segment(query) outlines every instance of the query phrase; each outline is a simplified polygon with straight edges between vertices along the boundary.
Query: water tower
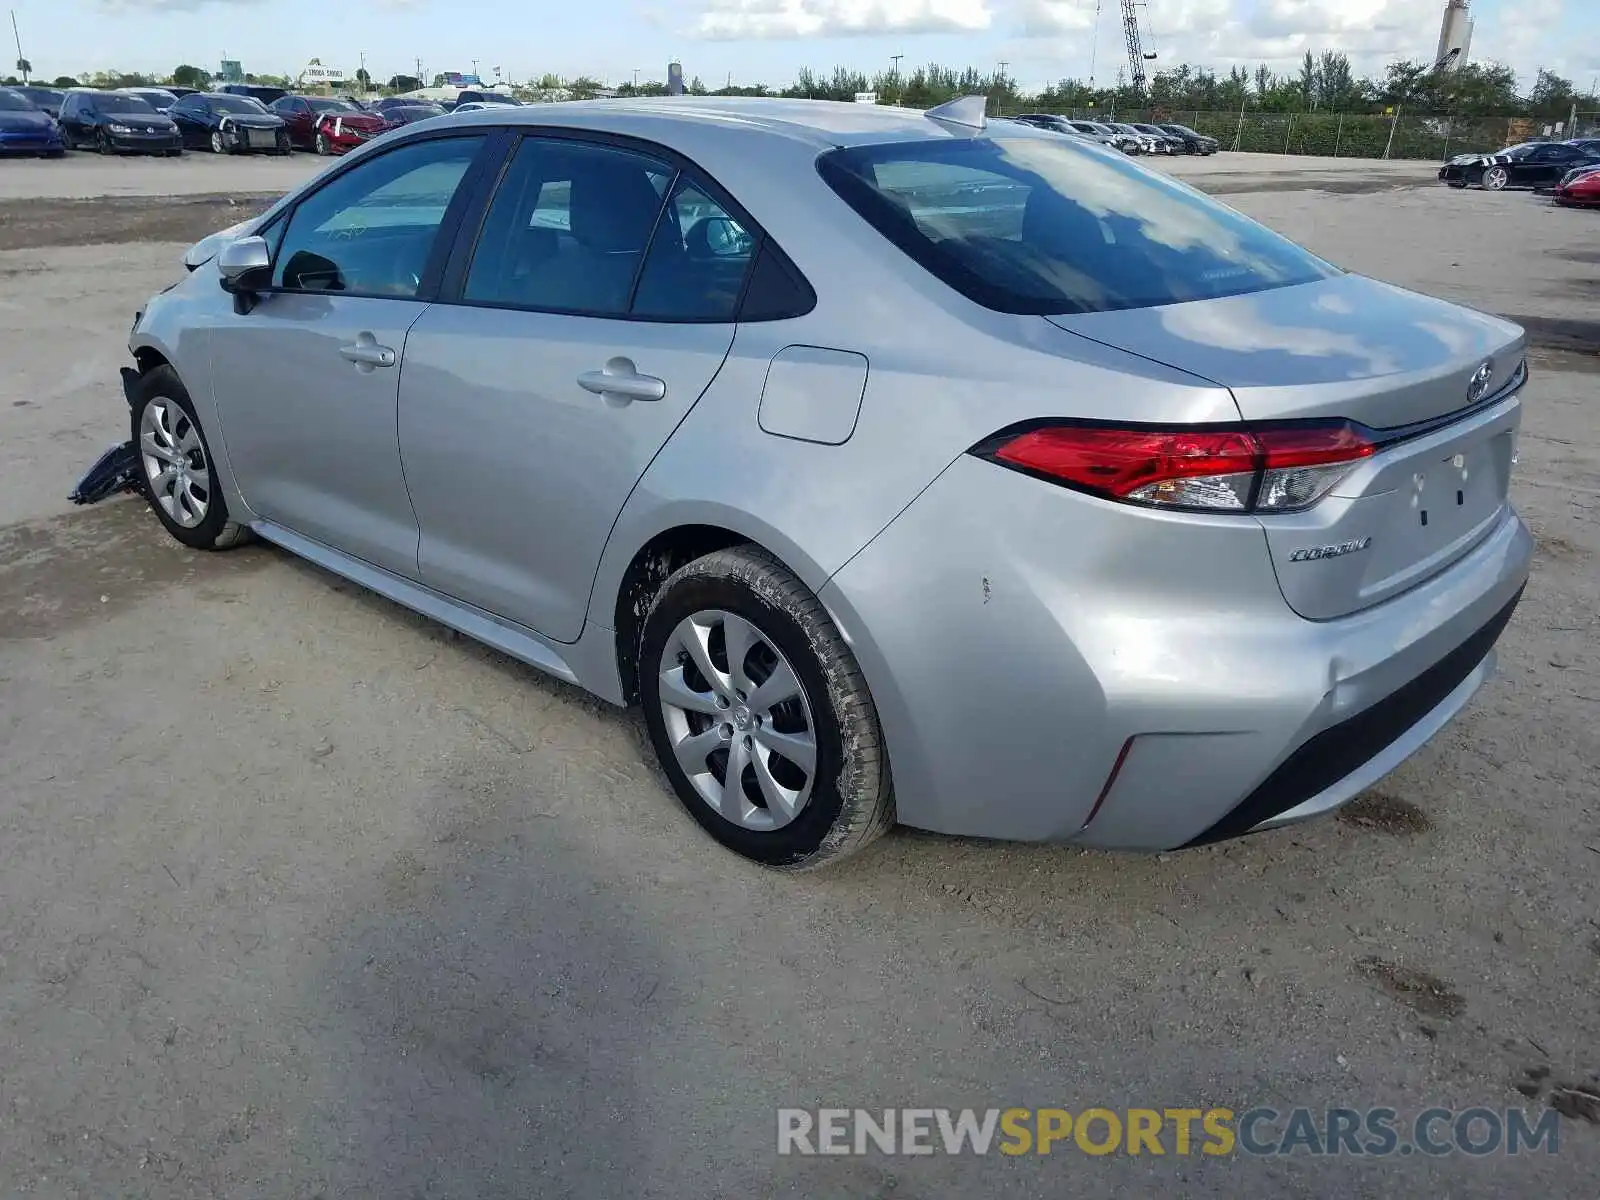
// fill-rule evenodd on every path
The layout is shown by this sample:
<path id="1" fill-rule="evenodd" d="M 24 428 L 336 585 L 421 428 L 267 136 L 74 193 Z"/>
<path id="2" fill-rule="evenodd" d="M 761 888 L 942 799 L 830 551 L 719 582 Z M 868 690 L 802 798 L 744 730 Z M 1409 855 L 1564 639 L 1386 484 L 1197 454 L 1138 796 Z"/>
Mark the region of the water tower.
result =
<path id="1" fill-rule="evenodd" d="M 1435 61 L 1442 62 L 1449 58 L 1449 67 L 1457 69 L 1464 65 L 1468 59 L 1473 28 L 1473 20 L 1468 12 L 1468 0 L 1447 0 L 1442 22 L 1440 38 Z"/>

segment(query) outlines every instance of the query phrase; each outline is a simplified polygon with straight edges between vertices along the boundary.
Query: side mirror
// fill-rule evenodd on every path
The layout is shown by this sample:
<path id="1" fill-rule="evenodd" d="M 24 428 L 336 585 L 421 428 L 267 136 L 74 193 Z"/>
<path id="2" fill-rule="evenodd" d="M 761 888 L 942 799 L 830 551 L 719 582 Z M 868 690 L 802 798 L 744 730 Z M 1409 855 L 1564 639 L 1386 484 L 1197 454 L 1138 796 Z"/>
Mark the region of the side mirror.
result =
<path id="1" fill-rule="evenodd" d="M 224 246 L 217 257 L 221 288 L 235 297 L 235 311 L 242 316 L 254 306 L 256 293 L 269 285 L 271 277 L 270 249 L 263 238 L 252 236 L 243 238 Z"/>

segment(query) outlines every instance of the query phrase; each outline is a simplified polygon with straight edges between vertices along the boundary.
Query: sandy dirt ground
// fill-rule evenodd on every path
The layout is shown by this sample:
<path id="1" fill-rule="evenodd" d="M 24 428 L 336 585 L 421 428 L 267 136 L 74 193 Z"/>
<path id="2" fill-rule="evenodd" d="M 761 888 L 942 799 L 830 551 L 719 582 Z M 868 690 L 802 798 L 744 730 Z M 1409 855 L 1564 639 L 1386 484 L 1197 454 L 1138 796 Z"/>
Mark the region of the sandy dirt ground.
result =
<path id="1" fill-rule="evenodd" d="M 181 162 L 22 163 L 0 180 L 0 510 L 0 1194 L 57 1197 L 787 1197 L 1190 1196 L 1595 1195 L 1600 1127 L 1563 1117 L 1558 1154 L 1388 1158 L 1194 1157 L 778 1158 L 778 1106 L 1347 1107 L 1525 1107 L 1535 1116 L 1566 1088 L 1600 1085 L 1600 570 L 1600 329 L 1594 325 L 1600 214 L 1559 212 L 1528 195 L 1447 192 L 1409 163 L 1382 189 L 1337 191 L 1350 166 L 1226 156 L 1173 168 L 1340 264 L 1526 319 L 1537 342 L 1514 498 L 1541 542 L 1527 597 L 1500 644 L 1500 673 L 1440 737 L 1337 819 L 1190 852 L 1142 858 L 896 833 L 841 870 L 793 879 L 724 854 L 682 813 L 653 766 L 641 723 L 267 547 L 200 556 L 170 542 L 137 500 L 73 509 L 64 498 L 83 467 L 127 430 L 117 378 L 133 310 L 177 275 L 182 245 L 316 167 L 310 160 L 233 162 L 193 156 Z M 122 197 L 64 207 L 39 197 Z"/>

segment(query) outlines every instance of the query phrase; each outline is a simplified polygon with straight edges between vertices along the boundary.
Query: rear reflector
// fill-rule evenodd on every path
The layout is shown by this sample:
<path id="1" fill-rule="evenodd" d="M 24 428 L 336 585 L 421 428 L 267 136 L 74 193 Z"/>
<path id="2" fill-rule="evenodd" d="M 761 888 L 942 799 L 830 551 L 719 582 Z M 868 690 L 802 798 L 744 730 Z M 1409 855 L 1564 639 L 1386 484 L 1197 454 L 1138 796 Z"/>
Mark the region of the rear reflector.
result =
<path id="1" fill-rule="evenodd" d="M 1250 428 L 1135 429 L 1055 423 L 995 436 L 973 450 L 982 457 L 1104 498 L 1157 507 L 1195 511 L 1288 512 L 1313 505 L 1362 459 L 1375 453 L 1378 444 L 1356 425 L 1345 422 Z"/>

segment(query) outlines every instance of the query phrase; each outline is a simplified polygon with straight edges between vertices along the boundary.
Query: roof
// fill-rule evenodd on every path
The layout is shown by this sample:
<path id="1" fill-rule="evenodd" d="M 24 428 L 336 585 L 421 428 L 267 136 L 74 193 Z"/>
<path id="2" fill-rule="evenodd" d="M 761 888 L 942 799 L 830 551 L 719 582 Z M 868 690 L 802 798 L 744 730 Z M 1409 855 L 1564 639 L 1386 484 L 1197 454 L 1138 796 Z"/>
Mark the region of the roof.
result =
<path id="1" fill-rule="evenodd" d="M 858 103 L 775 98 L 683 96 L 679 97 L 626 98 L 533 105 L 465 114 L 465 120 L 484 119 L 489 123 L 568 124 L 587 127 L 600 123 L 620 129 L 639 119 L 657 125 L 663 118 L 705 128 L 732 124 L 820 146 L 836 146 L 969 135 L 931 118 L 920 110 Z"/>

